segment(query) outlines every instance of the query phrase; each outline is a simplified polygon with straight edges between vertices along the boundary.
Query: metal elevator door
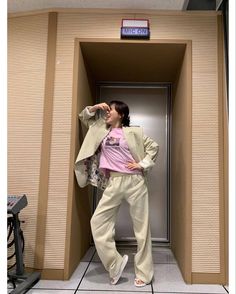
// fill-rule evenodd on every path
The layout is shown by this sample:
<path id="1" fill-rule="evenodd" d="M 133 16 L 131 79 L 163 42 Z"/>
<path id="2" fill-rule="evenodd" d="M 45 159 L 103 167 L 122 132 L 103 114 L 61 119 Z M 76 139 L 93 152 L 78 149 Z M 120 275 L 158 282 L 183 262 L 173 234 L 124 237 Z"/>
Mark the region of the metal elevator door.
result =
<path id="1" fill-rule="evenodd" d="M 170 84 L 158 85 L 117 84 L 103 84 L 98 85 L 98 93 L 97 98 L 98 102 L 108 102 L 112 100 L 120 100 L 128 104 L 130 111 L 131 125 L 142 126 L 145 134 L 154 139 L 159 145 L 159 152 L 156 164 L 149 172 L 148 177 L 149 207 L 151 230 L 152 240 L 155 243 L 169 243 L 169 220 L 170 216 L 169 197 L 169 156 L 170 152 L 169 147 L 169 141 L 170 117 L 169 113 L 170 105 Z M 131 218 L 129 214 L 129 206 L 127 202 L 123 201 L 118 213 L 115 230 L 115 240 L 121 243 L 131 243 L 135 242 L 134 232 L 133 231 Z M 95 199 L 94 207 L 96 206 L 101 196 L 101 192 L 97 191 Z"/>

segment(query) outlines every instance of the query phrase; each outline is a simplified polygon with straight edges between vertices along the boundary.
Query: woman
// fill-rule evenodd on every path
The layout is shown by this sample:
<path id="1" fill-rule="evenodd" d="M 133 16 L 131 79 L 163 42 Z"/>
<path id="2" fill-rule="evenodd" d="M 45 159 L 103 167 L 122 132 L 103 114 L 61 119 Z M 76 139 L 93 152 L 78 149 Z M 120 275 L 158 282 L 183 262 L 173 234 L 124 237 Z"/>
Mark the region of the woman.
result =
<path id="1" fill-rule="evenodd" d="M 145 176 L 147 171 L 153 166 L 157 156 L 158 150 L 158 144 L 148 137 L 144 135 L 141 127 L 130 127 L 129 109 L 127 105 L 120 101 L 112 101 L 108 104 L 102 103 L 87 107 L 79 114 L 80 118 L 89 128 L 77 158 L 75 170 L 78 183 L 82 187 L 90 183 L 96 186 L 105 188 L 103 195 L 91 219 L 91 228 L 97 252 L 104 266 L 109 273 L 111 284 L 116 284 L 121 276 L 128 260 L 127 254 L 122 257 L 116 249 L 116 245 L 114 240 L 115 230 L 115 222 L 119 206 L 124 198 L 129 204 L 133 227 L 138 246 L 134 260 L 135 272 L 136 276 L 134 282 L 135 286 L 142 287 L 150 283 L 153 277 L 153 272 L 152 251 L 149 220 L 148 203 L 148 193 Z M 95 114 L 100 110 L 106 113 L 106 117 L 98 119 Z M 96 168 L 96 164 L 99 164 L 99 169 Z"/>

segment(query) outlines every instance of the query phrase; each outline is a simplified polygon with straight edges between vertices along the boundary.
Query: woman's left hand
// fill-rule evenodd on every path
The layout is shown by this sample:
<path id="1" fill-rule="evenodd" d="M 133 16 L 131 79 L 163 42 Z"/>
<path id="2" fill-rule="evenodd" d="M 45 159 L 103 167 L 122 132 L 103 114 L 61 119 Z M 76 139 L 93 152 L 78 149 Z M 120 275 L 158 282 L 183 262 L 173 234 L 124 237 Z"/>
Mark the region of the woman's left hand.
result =
<path id="1" fill-rule="evenodd" d="M 134 161 L 135 162 L 130 162 L 125 166 L 129 169 L 132 170 L 139 169 L 137 170 L 142 170 L 142 168 L 139 164 Z"/>

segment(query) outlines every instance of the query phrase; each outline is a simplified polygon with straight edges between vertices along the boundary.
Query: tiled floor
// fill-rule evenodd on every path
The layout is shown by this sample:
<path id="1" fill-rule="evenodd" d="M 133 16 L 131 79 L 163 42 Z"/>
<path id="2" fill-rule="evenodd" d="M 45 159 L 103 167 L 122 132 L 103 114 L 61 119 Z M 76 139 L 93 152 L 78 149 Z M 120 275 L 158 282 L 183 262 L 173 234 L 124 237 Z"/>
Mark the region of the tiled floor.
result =
<path id="1" fill-rule="evenodd" d="M 129 255 L 129 261 L 117 285 L 110 285 L 108 275 L 104 269 L 94 248 L 92 246 L 84 257 L 69 281 L 57 281 L 41 280 L 30 290 L 26 293 L 41 294 L 87 294 L 91 293 L 98 294 L 106 293 L 119 294 L 152 293 L 164 294 L 196 293 L 200 294 L 223 293 L 228 293 L 227 287 L 220 285 L 206 285 L 200 284 L 188 285 L 184 282 L 174 257 L 170 249 L 161 247 L 153 248 L 153 254 L 155 275 L 152 284 L 142 288 L 137 288 L 133 285 L 134 273 L 133 263 L 134 261 L 135 247 L 125 248 L 118 248 L 119 252 L 123 255 L 124 253 Z M 12 291 L 10 284 L 8 286 L 8 294 Z"/>

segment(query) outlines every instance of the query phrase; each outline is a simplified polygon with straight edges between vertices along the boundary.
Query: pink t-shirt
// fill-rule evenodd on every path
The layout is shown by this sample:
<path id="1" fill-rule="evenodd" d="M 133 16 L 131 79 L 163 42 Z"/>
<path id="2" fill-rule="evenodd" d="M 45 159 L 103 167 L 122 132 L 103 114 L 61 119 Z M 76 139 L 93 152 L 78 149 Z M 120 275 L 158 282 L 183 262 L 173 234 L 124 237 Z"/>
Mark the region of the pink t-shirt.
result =
<path id="1" fill-rule="evenodd" d="M 142 174 L 141 170 L 135 169 L 136 170 L 131 170 L 126 167 L 127 162 L 133 162 L 135 161 L 132 156 L 129 150 L 128 145 L 124 137 L 123 131 L 122 128 L 113 128 L 104 139 L 101 145 L 101 150 L 100 163 L 99 168 L 105 171 L 107 170 L 120 172 L 124 173 L 135 174 Z"/>

